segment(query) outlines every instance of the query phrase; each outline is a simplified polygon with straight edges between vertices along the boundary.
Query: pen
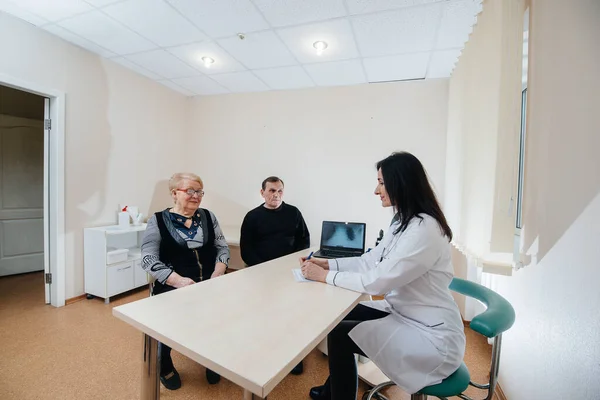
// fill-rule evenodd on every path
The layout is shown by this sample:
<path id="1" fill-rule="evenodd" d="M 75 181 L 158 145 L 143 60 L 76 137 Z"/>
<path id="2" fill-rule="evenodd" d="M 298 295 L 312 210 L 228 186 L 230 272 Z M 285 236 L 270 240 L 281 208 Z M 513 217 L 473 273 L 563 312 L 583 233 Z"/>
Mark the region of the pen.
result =
<path id="1" fill-rule="evenodd" d="M 313 252 L 311 252 L 306 259 L 306 260 L 310 260 L 313 254 Z"/>

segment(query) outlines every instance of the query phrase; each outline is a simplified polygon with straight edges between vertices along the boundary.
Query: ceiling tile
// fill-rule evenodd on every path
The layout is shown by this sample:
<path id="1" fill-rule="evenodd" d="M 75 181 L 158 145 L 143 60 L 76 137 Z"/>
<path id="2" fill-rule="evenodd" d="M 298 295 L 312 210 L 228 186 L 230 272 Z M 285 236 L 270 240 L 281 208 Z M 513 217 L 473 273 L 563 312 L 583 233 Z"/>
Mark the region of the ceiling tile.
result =
<path id="1" fill-rule="evenodd" d="M 437 51 L 432 54 L 429 64 L 427 72 L 427 78 L 437 78 L 450 77 L 456 63 L 461 53 L 460 49 Z"/>
<path id="2" fill-rule="evenodd" d="M 24 20 L 30 23 L 39 26 L 48 23 L 48 20 L 45 19 L 20 7 L 16 4 L 11 1 L 7 0 L 0 0 L 0 11 L 7 13 Z"/>
<path id="3" fill-rule="evenodd" d="M 366 77 L 360 60 L 354 59 L 356 60 L 348 60 L 324 63 L 305 65 L 304 68 L 313 80 L 318 86 L 327 86 L 350 85 L 366 83 Z"/>
<path id="4" fill-rule="evenodd" d="M 88 3 L 96 7 L 103 7 L 107 5 L 112 4 L 123 1 L 124 0 L 84 0 Z"/>
<path id="5" fill-rule="evenodd" d="M 136 33 L 130 30 L 99 11 L 94 11 L 59 22 L 60 26 L 93 42 L 115 53 L 120 55 L 150 50 L 157 47 L 156 46 Z"/>
<path id="6" fill-rule="evenodd" d="M 277 27 L 287 26 L 328 19 L 346 16 L 345 8 L 342 0 L 287 0 L 283 1 L 279 0 L 254 0 L 254 3 L 272 26 Z"/>
<path id="7" fill-rule="evenodd" d="M 169 80 L 158 80 L 157 82 L 178 92 L 184 95 L 188 96 L 192 96 L 195 94 L 194 93 Z"/>
<path id="8" fill-rule="evenodd" d="M 149 78 L 153 80 L 162 79 L 164 78 L 130 61 L 123 57 L 117 57 L 109 59 L 133 71 Z"/>
<path id="9" fill-rule="evenodd" d="M 155 80 L 163 78 L 155 73 L 149 71 L 142 67 L 130 61 L 123 57 L 117 57 L 109 59 L 131 70 L 149 78 Z"/>
<path id="10" fill-rule="evenodd" d="M 76 35 L 69 31 L 57 25 L 51 24 L 53 25 L 47 25 L 42 28 L 48 32 L 74 44 L 79 46 L 92 52 L 100 55 L 100 56 L 109 58 L 117 55 L 103 48 L 88 40 Z"/>
<path id="11" fill-rule="evenodd" d="M 435 49 L 443 49 L 461 47 L 465 44 L 477 19 L 477 15 L 481 10 L 481 0 L 466 0 L 464 1 L 454 1 L 446 3 L 444 9 L 440 26 L 438 32 L 436 45 Z"/>
<path id="12" fill-rule="evenodd" d="M 258 70 L 253 71 L 256 75 L 272 89 L 278 90 L 303 88 L 315 86 L 311 79 L 306 73 L 302 67 L 296 66 L 286 67 Z"/>
<path id="13" fill-rule="evenodd" d="M 366 58 L 363 61 L 367 76 L 369 82 L 379 82 L 425 78 L 428 62 L 430 57 L 430 53 L 418 53 L 416 54 L 409 54 L 394 56 L 371 58 Z"/>
<path id="14" fill-rule="evenodd" d="M 345 0 L 348 7 L 349 14 L 359 14 L 376 12 L 412 6 L 416 6 L 431 3 L 438 2 L 441 0 Z"/>
<path id="15" fill-rule="evenodd" d="M 149 52 L 139 53 L 133 55 L 125 56 L 128 60 L 143 67 L 144 68 L 161 76 L 168 79 L 201 75 L 201 73 L 197 70 L 188 65 L 173 55 L 162 49 L 158 49 Z"/>
<path id="16" fill-rule="evenodd" d="M 243 72 L 237 72 L 210 76 L 217 82 L 228 89 L 232 92 L 256 92 L 269 90 L 269 87 L 259 79 L 250 71 L 245 71 Z"/>
<path id="17" fill-rule="evenodd" d="M 13 2 L 23 9 L 29 12 L 48 20 L 48 21 L 53 22 L 79 14 L 93 10 L 93 7 L 81 0 L 62 0 L 58 1 L 38 0 L 18 0 Z"/>
<path id="18" fill-rule="evenodd" d="M 346 19 L 339 19 L 330 21 L 295 27 L 279 29 L 278 34 L 287 46 L 293 53 L 300 63 L 312 63 L 355 58 L 359 57 L 359 55 L 354 39 L 350 24 Z M 313 45 L 317 41 L 325 41 L 328 45 L 321 55 L 317 54 L 316 50 Z"/>
<path id="19" fill-rule="evenodd" d="M 177 9 L 188 18 L 205 33 L 213 38 L 217 38 L 229 36 L 242 32 L 245 33 L 267 29 L 270 27 L 261 15 L 249 0 L 167 0 Z"/>
<path id="20" fill-rule="evenodd" d="M 201 41 L 208 38 L 202 32 L 165 2 L 161 0 L 129 0 L 112 5 L 102 9 L 102 11 L 159 46 L 163 47 L 167 47 Z"/>
<path id="21" fill-rule="evenodd" d="M 218 43 L 234 57 L 250 69 L 258 69 L 294 65 L 298 63 L 292 54 L 272 30 L 263 32 L 248 34 L 244 40 L 235 37 L 219 40 Z"/>
<path id="22" fill-rule="evenodd" d="M 210 78 L 203 76 L 198 77 L 182 78 L 171 80 L 176 84 L 181 86 L 184 88 L 189 90 L 195 94 L 200 95 L 212 95 L 228 93 L 229 91 L 225 88 Z"/>
<path id="23" fill-rule="evenodd" d="M 215 74 L 242 71 L 247 69 L 234 59 L 216 43 L 212 42 L 204 42 L 198 43 L 166 49 L 189 65 L 208 75 Z M 215 62 L 207 68 L 202 61 L 202 57 L 211 57 Z"/>
<path id="24" fill-rule="evenodd" d="M 442 4 L 439 3 L 420 7 L 415 7 L 350 18 L 355 32 L 359 50 L 363 57 L 367 57 L 425 51 L 430 51 L 434 45 L 436 29 L 441 17 Z"/>

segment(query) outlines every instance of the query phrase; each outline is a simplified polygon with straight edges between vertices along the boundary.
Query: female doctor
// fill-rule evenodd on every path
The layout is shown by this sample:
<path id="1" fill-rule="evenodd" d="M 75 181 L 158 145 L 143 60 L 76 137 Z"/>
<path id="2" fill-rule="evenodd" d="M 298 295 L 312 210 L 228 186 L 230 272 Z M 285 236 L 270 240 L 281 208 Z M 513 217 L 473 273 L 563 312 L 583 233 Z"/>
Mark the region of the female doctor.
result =
<path id="1" fill-rule="evenodd" d="M 426 386 L 437 384 L 457 370 L 463 359 L 465 348 L 465 338 L 461 316 L 448 288 L 453 276 L 449 243 L 452 233 L 440 208 L 421 162 L 410 153 L 402 152 L 392 155 L 377 163 L 378 179 L 375 194 L 380 196 L 382 207 L 393 207 L 395 216 L 384 238 L 375 249 L 359 257 L 336 259 L 300 259 L 303 275 L 308 279 L 372 295 L 386 295 L 384 300 L 367 302 L 357 305 L 327 337 L 330 376 L 324 385 L 312 388 L 309 395 L 313 400 L 343 400 L 356 399 L 358 382 L 357 370 L 354 353 L 365 355 L 379 367 L 391 380 L 408 393 L 415 393 Z"/>

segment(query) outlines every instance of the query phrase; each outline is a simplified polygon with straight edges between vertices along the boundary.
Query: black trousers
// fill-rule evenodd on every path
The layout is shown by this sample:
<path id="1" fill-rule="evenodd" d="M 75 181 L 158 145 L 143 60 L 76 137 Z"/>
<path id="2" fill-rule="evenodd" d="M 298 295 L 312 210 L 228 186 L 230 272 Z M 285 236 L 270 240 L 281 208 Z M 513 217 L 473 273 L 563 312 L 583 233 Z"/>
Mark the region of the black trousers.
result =
<path id="1" fill-rule="evenodd" d="M 165 376 L 173 372 L 174 368 L 171 356 L 171 348 L 163 343 L 159 342 L 158 345 L 158 352 L 160 360 L 160 375 Z"/>
<path id="2" fill-rule="evenodd" d="M 358 375 L 356 362 L 354 354 L 365 355 L 353 340 L 347 335 L 355 326 L 364 321 L 383 318 L 389 315 L 389 313 L 358 304 L 329 334 L 327 340 L 329 364 L 330 376 L 325 386 L 330 386 L 331 400 L 345 400 L 356 399 L 358 387 Z"/>

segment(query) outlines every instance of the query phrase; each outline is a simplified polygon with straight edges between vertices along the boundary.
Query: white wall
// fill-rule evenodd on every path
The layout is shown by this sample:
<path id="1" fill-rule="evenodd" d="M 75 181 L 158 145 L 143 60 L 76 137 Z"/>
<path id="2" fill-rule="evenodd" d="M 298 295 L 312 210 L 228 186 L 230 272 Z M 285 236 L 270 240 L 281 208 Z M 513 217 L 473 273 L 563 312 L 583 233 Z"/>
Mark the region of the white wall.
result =
<path id="1" fill-rule="evenodd" d="M 184 157 L 176 155 L 187 133 L 186 108 L 189 101 L 185 97 L 116 64 L 66 42 L 16 18 L 0 12 L 0 74 L 66 93 L 66 195 L 66 299 L 83 293 L 83 251 L 82 231 L 84 227 L 115 223 L 118 204 L 124 203 L 137 204 L 142 212 L 147 213 L 152 205 L 156 208 L 163 207 L 162 201 L 155 201 L 158 191 L 165 190 L 164 179 L 184 167 Z"/>
<path id="2" fill-rule="evenodd" d="M 511 277 L 491 276 L 491 287 L 510 301 L 516 312 L 516 323 L 504 336 L 499 382 L 508 399 L 559 399 L 594 400 L 600 397 L 600 318 L 598 312 L 600 305 L 600 160 L 597 153 L 600 148 L 600 115 L 597 111 L 600 104 L 600 47 L 597 39 L 600 35 L 600 3 L 596 0 L 580 0 L 568 2 L 560 0 L 531 0 L 530 13 L 528 96 L 524 210 L 523 219 L 526 251 L 534 242 L 539 244 L 524 268 L 514 272 Z M 487 58 L 486 48 L 482 47 L 478 55 L 483 64 Z M 480 18 L 477 29 L 482 29 L 485 18 Z M 519 29 L 515 20 L 514 27 L 505 29 Z M 484 5 L 484 13 L 489 0 Z"/>
<path id="3" fill-rule="evenodd" d="M 190 161 L 186 167 L 204 178 L 206 194 L 203 205 L 213 210 L 223 224 L 239 225 L 247 211 L 261 204 L 259 193 L 261 181 L 271 174 L 281 177 L 287 186 L 284 200 L 299 207 L 308 224 L 313 245 L 319 245 L 322 220 L 345 220 L 367 222 L 367 247 L 373 247 L 379 229 L 387 229 L 392 216 L 391 211 L 382 209 L 379 198 L 373 194 L 376 182 L 375 163 L 394 151 L 405 150 L 412 152 L 424 163 L 439 196 L 443 196 L 446 140 L 448 81 L 439 80 L 290 91 L 229 95 L 195 99 L 190 110 L 192 136 L 188 143 Z"/>
<path id="4" fill-rule="evenodd" d="M 560 399 L 597 400 L 600 392 L 600 318 L 598 312 L 600 305 L 600 245 L 600 196 L 599 194 L 574 222 L 539 264 L 527 266 L 511 277 L 495 276 L 494 288 L 516 308 L 516 324 L 504 335 L 500 373 L 500 385 L 509 400 L 530 399 Z"/>
<path id="5" fill-rule="evenodd" d="M 600 159 L 597 152 L 600 147 L 600 115 L 597 110 L 600 103 L 600 47 L 597 42 L 600 35 L 600 2 L 593 0 L 564 1 L 560 0 L 532 0 L 531 7 L 528 94 L 529 99 L 524 210 L 523 220 L 527 246 L 537 240 L 540 248 L 529 264 L 509 278 L 496 278 L 497 290 L 515 306 L 517 318 L 515 325 L 505 336 L 500 381 L 509 400 L 541 398 L 591 400 L 600 397 L 600 319 L 598 311 L 600 306 Z"/>

